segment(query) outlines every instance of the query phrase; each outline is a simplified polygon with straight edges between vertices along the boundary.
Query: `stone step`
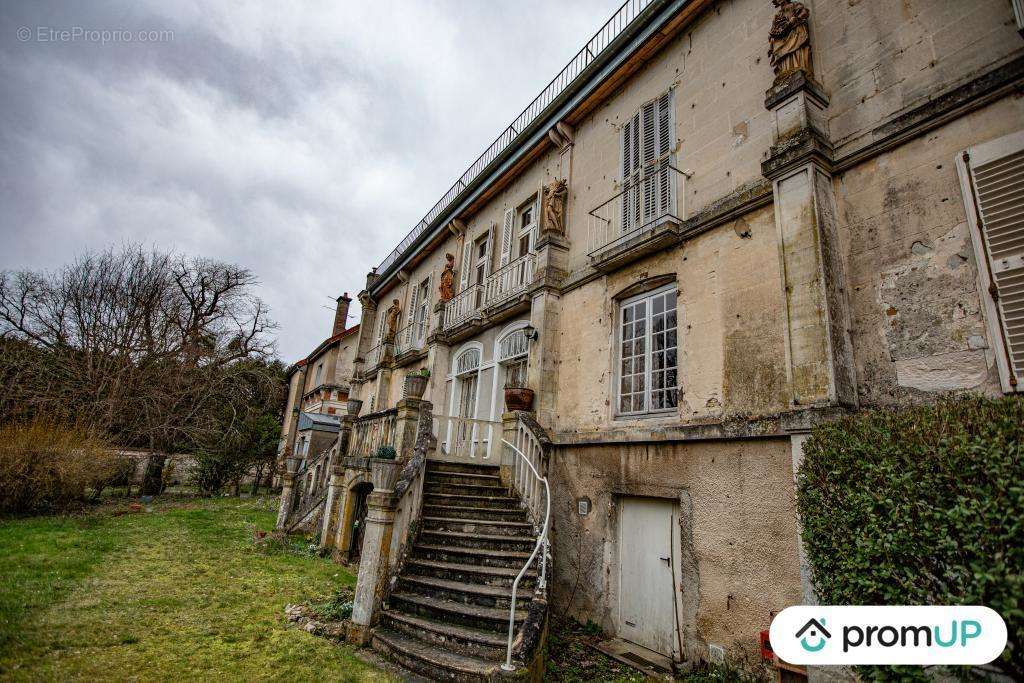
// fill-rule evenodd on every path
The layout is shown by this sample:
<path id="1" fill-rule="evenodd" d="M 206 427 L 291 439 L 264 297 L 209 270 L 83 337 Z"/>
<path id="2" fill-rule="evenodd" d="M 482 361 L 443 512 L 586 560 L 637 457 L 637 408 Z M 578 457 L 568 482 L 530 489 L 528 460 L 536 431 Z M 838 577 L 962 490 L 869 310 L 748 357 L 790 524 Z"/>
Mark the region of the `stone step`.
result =
<path id="1" fill-rule="evenodd" d="M 493 660 L 503 659 L 506 653 L 507 643 L 507 636 L 492 631 L 456 625 L 392 610 L 388 610 L 381 613 L 381 623 L 388 629 L 433 645 L 438 648 L 469 656 Z"/>
<path id="2" fill-rule="evenodd" d="M 444 481 L 434 481 L 427 479 L 424 483 L 424 491 L 429 494 L 452 494 L 462 496 L 483 496 L 508 498 L 509 494 L 508 488 L 500 485 L 460 484 Z"/>
<path id="3" fill-rule="evenodd" d="M 472 683 L 491 680 L 500 670 L 500 662 L 449 652 L 434 645 L 387 628 L 378 628 L 373 631 L 372 646 L 378 652 L 410 670 L 423 675 L 433 680 L 447 680 Z"/>
<path id="4" fill-rule="evenodd" d="M 427 529 L 456 532 L 479 533 L 489 535 L 506 535 L 510 536 L 527 535 L 533 533 L 533 524 L 523 521 L 475 519 L 423 516 L 422 521 L 422 528 Z"/>
<path id="5" fill-rule="evenodd" d="M 487 548 L 497 550 L 523 551 L 531 552 L 536 543 L 536 539 L 531 536 L 520 535 L 490 534 L 471 532 L 452 531 L 423 528 L 419 533 L 421 539 L 428 544 L 476 548 Z"/>
<path id="6" fill-rule="evenodd" d="M 488 520 L 527 521 L 527 514 L 525 509 L 517 507 L 513 508 L 505 508 L 470 506 L 438 505 L 426 500 L 424 500 L 423 515 L 435 517 Z"/>
<path id="7" fill-rule="evenodd" d="M 499 471 L 499 465 L 486 465 L 473 463 L 450 462 L 434 460 L 428 460 L 426 464 L 426 470 L 428 473 L 433 472 L 450 472 L 475 473 L 497 475 Z"/>
<path id="8" fill-rule="evenodd" d="M 414 557 L 406 559 L 405 569 L 413 574 L 430 576 L 442 579 L 458 581 L 479 583 L 510 588 L 526 559 L 513 566 L 491 566 L 461 562 L 453 562 Z M 519 585 L 521 589 L 526 588 L 532 591 L 536 583 L 537 571 L 532 566 L 524 575 Z"/>
<path id="9" fill-rule="evenodd" d="M 405 592 L 415 593 L 471 605 L 508 609 L 511 605 L 511 586 L 494 586 L 482 583 L 467 582 L 444 579 L 423 575 L 403 574 L 398 577 L 398 588 Z M 532 591 L 517 590 L 517 605 L 525 605 L 532 597 Z"/>
<path id="10" fill-rule="evenodd" d="M 426 483 L 462 485 L 493 486 L 502 486 L 501 478 L 496 474 L 467 473 L 459 472 L 435 472 L 427 471 L 425 479 Z"/>
<path id="11" fill-rule="evenodd" d="M 402 591 L 395 591 L 389 596 L 387 608 L 404 613 L 427 618 L 444 623 L 492 631 L 498 634 L 507 634 L 510 611 L 508 607 L 498 608 L 449 600 L 427 595 Z M 521 603 L 517 600 L 517 609 L 515 615 L 516 629 L 526 617 L 526 610 L 518 608 Z"/>
<path id="12" fill-rule="evenodd" d="M 484 548 L 456 547 L 449 544 L 433 544 L 417 542 L 413 547 L 412 556 L 421 559 L 445 562 L 475 564 L 480 566 L 514 568 L 518 571 L 528 559 L 532 551 L 503 550 Z"/>
<path id="13" fill-rule="evenodd" d="M 519 499 L 512 496 L 508 496 L 507 492 L 503 495 L 470 495 L 443 493 L 432 493 L 426 492 L 424 496 L 424 505 L 431 505 L 454 506 L 521 510 Z"/>

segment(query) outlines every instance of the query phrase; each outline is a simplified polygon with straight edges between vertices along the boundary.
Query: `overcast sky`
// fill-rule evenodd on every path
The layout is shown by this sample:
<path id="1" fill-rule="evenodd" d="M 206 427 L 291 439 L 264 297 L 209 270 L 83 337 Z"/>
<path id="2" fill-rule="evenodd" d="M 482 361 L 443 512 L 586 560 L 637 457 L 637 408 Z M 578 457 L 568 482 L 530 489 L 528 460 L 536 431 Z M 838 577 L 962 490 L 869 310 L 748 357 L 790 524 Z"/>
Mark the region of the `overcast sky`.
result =
<path id="1" fill-rule="evenodd" d="M 0 269 L 53 269 L 84 251 L 131 241 L 248 266 L 261 279 L 260 293 L 280 326 L 277 351 L 289 363 L 304 355 L 331 332 L 333 297 L 362 289 L 366 272 L 386 255 L 466 168 L 607 19 L 622 0 L 520 0 L 268 2 L 100 2 L 6 2 L 0 8 Z"/>

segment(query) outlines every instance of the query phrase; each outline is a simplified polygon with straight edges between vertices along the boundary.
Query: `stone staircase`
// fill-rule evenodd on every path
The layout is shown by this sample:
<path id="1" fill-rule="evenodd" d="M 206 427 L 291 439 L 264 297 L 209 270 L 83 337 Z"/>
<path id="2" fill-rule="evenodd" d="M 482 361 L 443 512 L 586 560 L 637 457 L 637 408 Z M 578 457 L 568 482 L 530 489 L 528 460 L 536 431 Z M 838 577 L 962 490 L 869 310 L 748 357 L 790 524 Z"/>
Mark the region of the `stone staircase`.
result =
<path id="1" fill-rule="evenodd" d="M 373 648 L 410 670 L 436 680 L 478 681 L 496 678 L 505 659 L 512 583 L 532 552 L 537 538 L 518 497 L 501 483 L 497 466 L 427 461 L 421 527 L 372 635 Z M 516 629 L 525 620 L 538 577 L 533 567 L 520 582 L 517 594 Z"/>

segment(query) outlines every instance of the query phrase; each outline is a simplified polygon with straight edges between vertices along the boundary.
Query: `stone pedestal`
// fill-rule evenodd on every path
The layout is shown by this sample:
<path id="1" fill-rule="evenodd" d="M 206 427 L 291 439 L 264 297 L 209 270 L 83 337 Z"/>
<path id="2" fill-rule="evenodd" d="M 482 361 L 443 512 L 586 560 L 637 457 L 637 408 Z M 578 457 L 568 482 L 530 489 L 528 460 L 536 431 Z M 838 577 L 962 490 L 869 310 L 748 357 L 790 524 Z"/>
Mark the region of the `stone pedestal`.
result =
<path id="1" fill-rule="evenodd" d="M 328 494 L 325 502 L 324 515 L 320 543 L 321 548 L 330 548 L 335 545 L 336 531 L 339 518 L 338 510 L 340 498 L 343 490 L 344 468 L 339 464 L 334 464 L 331 469 L 331 473 L 328 488 Z"/>
<path id="2" fill-rule="evenodd" d="M 766 107 L 775 114 L 776 140 L 762 166 L 762 173 L 773 182 L 775 219 L 787 317 L 785 333 L 788 382 L 792 392 L 791 401 L 794 406 L 857 405 L 845 279 L 836 226 L 836 207 L 832 177 L 832 148 L 827 136 L 825 112 L 828 102 L 820 87 L 801 73 L 796 73 L 767 92 Z"/>
<path id="3" fill-rule="evenodd" d="M 280 497 L 279 510 L 275 527 L 278 530 L 284 530 L 287 522 L 287 519 L 292 507 L 294 494 L 295 476 L 294 472 L 288 471 L 282 475 L 282 488 Z"/>
<path id="4" fill-rule="evenodd" d="M 417 430 L 421 408 L 425 402 L 421 399 L 405 398 L 397 402 L 397 414 L 395 428 L 394 446 L 398 457 L 401 461 L 406 461 L 411 457 L 416 440 Z"/>
<path id="5" fill-rule="evenodd" d="M 535 391 L 535 409 L 538 421 L 545 426 L 554 424 L 559 351 L 558 340 L 560 325 L 560 300 L 559 287 L 565 276 L 569 245 L 565 237 L 556 233 L 546 233 L 541 236 L 537 244 L 537 268 L 533 287 L 530 324 L 538 331 L 538 338 L 530 342 L 527 385 Z"/>
<path id="6" fill-rule="evenodd" d="M 375 490 L 368 497 L 366 522 L 352 615 L 352 627 L 349 633 L 350 640 L 364 646 L 369 640 L 371 628 L 376 622 L 382 600 L 387 588 L 391 541 L 398 500 L 393 491 L 385 490 L 381 491 Z"/>

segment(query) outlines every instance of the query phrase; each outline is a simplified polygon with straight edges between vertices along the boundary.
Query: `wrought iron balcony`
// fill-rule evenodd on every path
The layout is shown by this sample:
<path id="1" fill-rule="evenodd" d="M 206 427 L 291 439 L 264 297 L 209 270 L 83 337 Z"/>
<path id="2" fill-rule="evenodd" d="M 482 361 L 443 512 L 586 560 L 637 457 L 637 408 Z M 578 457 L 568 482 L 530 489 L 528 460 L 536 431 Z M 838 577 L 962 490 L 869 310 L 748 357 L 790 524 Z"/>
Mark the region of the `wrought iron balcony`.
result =
<path id="1" fill-rule="evenodd" d="M 422 350 L 425 346 L 427 335 L 429 331 L 429 324 L 427 320 L 410 323 L 397 332 L 396 336 L 394 353 L 396 357 L 406 352 Z"/>
<path id="2" fill-rule="evenodd" d="M 678 233 L 685 214 L 686 181 L 687 175 L 665 161 L 645 169 L 641 175 L 626 183 L 618 193 L 589 212 L 589 255 L 592 265 L 599 270 L 611 270 L 639 257 L 667 246 Z"/>
<path id="3" fill-rule="evenodd" d="M 498 269 L 485 280 L 484 303 L 485 307 L 501 303 L 527 290 L 532 282 L 536 264 L 536 255 L 530 253 L 513 261 Z"/>

